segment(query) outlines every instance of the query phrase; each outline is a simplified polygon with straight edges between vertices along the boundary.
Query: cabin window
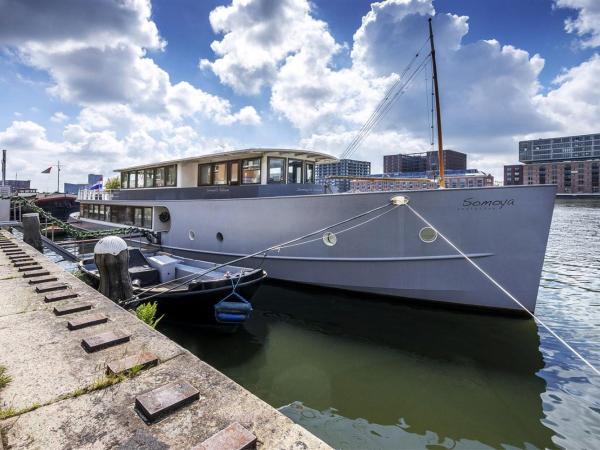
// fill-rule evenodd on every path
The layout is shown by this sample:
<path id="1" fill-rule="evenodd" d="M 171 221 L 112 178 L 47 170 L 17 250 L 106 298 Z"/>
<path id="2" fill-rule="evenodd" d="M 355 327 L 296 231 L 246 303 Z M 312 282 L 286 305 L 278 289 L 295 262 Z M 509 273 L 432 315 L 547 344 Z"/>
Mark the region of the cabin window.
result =
<path id="1" fill-rule="evenodd" d="M 155 174 L 154 183 L 156 187 L 164 187 L 165 179 L 165 168 L 163 167 L 159 167 L 155 169 Z"/>
<path id="2" fill-rule="evenodd" d="M 312 163 L 306 163 L 305 166 L 305 183 L 314 183 L 314 164 Z"/>
<path id="3" fill-rule="evenodd" d="M 211 165 L 209 164 L 202 164 L 198 166 L 198 186 L 210 185 L 211 183 Z"/>
<path id="4" fill-rule="evenodd" d="M 261 180 L 261 167 L 260 169 L 261 161 L 260 157 L 255 159 L 248 159 L 243 161 L 242 166 L 242 184 L 259 184 Z"/>
<path id="5" fill-rule="evenodd" d="M 216 163 L 212 165 L 212 184 L 217 185 L 223 185 L 227 184 L 227 162 L 221 163 Z"/>
<path id="6" fill-rule="evenodd" d="M 128 188 L 135 188 L 136 186 L 136 172 L 129 172 L 129 179 Z"/>
<path id="7" fill-rule="evenodd" d="M 281 158 L 269 157 L 268 160 L 268 183 L 285 183 L 285 158 Z"/>
<path id="8" fill-rule="evenodd" d="M 145 173 L 145 178 L 144 187 L 153 187 L 154 185 L 154 169 L 146 169 L 144 173 Z"/>
<path id="9" fill-rule="evenodd" d="M 135 207 L 137 208 L 134 208 L 134 226 L 139 227 L 143 227 L 143 208 L 139 207 Z"/>
<path id="10" fill-rule="evenodd" d="M 104 221 L 105 219 L 105 206 L 103 205 L 99 205 L 99 209 L 98 220 L 100 220 Z"/>
<path id="11" fill-rule="evenodd" d="M 128 188 L 128 173 L 126 172 L 122 172 L 121 175 L 121 188 L 124 189 Z"/>
<path id="12" fill-rule="evenodd" d="M 151 229 L 152 227 L 152 207 L 146 207 L 144 208 L 143 209 L 143 227 L 146 228 Z"/>
<path id="13" fill-rule="evenodd" d="M 111 220 L 111 206 L 109 205 L 105 205 L 105 221 L 110 222 Z"/>
<path id="14" fill-rule="evenodd" d="M 302 183 L 302 166 L 303 164 L 301 160 L 288 159 L 288 183 Z"/>
<path id="15" fill-rule="evenodd" d="M 229 172 L 229 184 L 234 185 L 238 185 L 239 183 L 239 178 L 240 166 L 239 161 L 232 161 L 231 163 L 230 161 Z"/>
<path id="16" fill-rule="evenodd" d="M 165 186 L 176 186 L 177 184 L 177 167 L 176 165 L 173 165 L 165 167 Z"/>
<path id="17" fill-rule="evenodd" d="M 144 172 L 143 170 L 139 170 L 138 172 L 137 170 L 137 182 L 136 187 L 139 188 L 143 188 L 144 186 Z"/>

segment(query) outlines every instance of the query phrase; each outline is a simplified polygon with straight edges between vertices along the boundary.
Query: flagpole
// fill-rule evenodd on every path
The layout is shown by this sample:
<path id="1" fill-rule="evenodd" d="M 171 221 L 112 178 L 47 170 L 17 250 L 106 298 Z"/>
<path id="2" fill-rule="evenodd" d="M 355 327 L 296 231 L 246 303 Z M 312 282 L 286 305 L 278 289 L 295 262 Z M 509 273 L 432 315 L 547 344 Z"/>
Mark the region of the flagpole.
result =
<path id="1" fill-rule="evenodd" d="M 60 193 L 60 161 L 58 161 L 57 168 L 58 168 L 57 173 L 57 193 Z"/>

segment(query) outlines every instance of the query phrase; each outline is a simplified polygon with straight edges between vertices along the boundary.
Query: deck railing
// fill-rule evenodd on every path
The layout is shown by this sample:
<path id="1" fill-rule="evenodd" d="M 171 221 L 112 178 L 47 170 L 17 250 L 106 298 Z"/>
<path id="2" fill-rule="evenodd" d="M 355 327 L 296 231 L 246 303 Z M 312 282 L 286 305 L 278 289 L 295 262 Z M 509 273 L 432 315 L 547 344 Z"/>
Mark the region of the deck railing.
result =
<path id="1" fill-rule="evenodd" d="M 82 189 L 78 191 L 78 197 L 77 195 L 78 200 L 112 200 L 113 196 L 113 190 L 98 190 Z"/>

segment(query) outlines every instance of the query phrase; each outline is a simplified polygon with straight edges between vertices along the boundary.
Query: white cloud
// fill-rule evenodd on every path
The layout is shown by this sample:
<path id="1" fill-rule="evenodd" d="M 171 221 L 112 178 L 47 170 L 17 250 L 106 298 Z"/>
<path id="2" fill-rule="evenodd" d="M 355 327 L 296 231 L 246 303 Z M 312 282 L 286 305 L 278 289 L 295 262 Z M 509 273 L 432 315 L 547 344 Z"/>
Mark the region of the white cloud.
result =
<path id="1" fill-rule="evenodd" d="M 69 116 L 64 113 L 60 111 L 58 111 L 51 116 L 50 120 L 55 123 L 62 123 L 68 120 L 69 118 Z"/>
<path id="2" fill-rule="evenodd" d="M 237 93 L 258 94 L 263 86 L 271 84 L 277 75 L 280 65 L 286 58 L 307 48 L 314 52 L 329 53 L 336 52 L 341 48 L 332 37 L 325 22 L 313 19 L 308 0 L 233 0 L 230 6 L 219 6 L 210 13 L 210 23 L 215 32 L 225 34 L 220 41 L 214 41 L 210 46 L 219 58 L 212 62 L 206 59 L 200 61 L 199 66 L 204 69 L 210 69 L 217 75 L 222 83 L 232 87 Z"/>
<path id="3" fill-rule="evenodd" d="M 577 34 L 581 39 L 581 45 L 584 47 L 596 47 L 600 46 L 600 1 L 596 0 L 555 0 L 555 6 L 563 8 L 569 8 L 578 10 L 578 15 L 574 18 L 570 18 L 565 21 L 565 28 L 567 32 Z"/>
<path id="4" fill-rule="evenodd" d="M 201 114 L 203 118 L 213 120 L 220 124 L 230 124 L 239 122 L 239 117 L 248 118 L 248 107 L 243 114 L 233 112 L 229 101 L 215 96 L 184 82 L 173 85 L 168 74 L 146 55 L 148 50 L 161 51 L 166 45 L 151 17 L 151 8 L 149 0 L 102 0 L 90 3 L 67 0 L 40 3 L 32 0 L 11 1 L 0 2 L 0 46 L 14 50 L 23 63 L 49 73 L 55 83 L 47 91 L 64 101 L 86 106 L 127 104 L 134 111 L 150 115 L 161 114 L 170 119 L 169 113 L 178 108 L 169 102 L 176 98 L 179 91 L 185 89 L 187 95 L 194 98 L 194 107 L 183 111 L 183 115 Z M 177 113 L 175 119 L 182 118 Z"/>

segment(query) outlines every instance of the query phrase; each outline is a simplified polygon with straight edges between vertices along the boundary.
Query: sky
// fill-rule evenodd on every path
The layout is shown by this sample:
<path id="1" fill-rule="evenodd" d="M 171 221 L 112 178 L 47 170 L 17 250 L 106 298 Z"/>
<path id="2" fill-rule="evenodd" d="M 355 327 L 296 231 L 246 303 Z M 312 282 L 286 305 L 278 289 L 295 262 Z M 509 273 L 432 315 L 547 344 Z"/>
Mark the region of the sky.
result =
<path id="1" fill-rule="evenodd" d="M 56 190 L 56 166 L 48 176 L 41 171 L 62 162 L 61 182 L 85 183 L 88 172 L 113 176 L 115 168 L 239 148 L 266 147 L 305 148 L 340 156 L 394 83 L 403 83 L 414 68 L 423 67 L 351 157 L 372 162 L 372 172 L 382 171 L 382 155 L 431 150 L 430 128 L 431 68 L 426 45 L 428 17 L 433 17 L 441 96 L 444 147 L 468 153 L 470 167 L 489 172 L 501 179 L 502 165 L 516 163 L 519 139 L 600 132 L 600 0 L 334 0 L 55 0 L 47 3 L 34 0 L 0 0 L 0 147 L 8 150 L 8 178 L 31 179 L 33 186 L 43 191 Z"/>

